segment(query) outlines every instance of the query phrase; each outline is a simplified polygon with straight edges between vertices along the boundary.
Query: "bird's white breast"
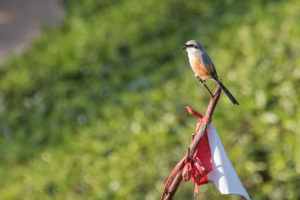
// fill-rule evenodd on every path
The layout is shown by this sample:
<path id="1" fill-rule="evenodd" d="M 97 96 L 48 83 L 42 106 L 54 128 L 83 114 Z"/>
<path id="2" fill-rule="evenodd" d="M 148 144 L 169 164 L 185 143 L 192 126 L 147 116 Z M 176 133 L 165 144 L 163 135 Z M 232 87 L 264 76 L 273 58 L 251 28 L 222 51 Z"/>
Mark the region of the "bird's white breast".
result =
<path id="1" fill-rule="evenodd" d="M 194 66 L 196 60 L 199 62 L 197 63 L 201 63 L 201 58 L 200 60 L 201 54 L 202 53 L 193 51 L 188 51 L 188 56 L 190 65 L 193 71 L 196 73 L 195 67 L 197 66 Z"/>

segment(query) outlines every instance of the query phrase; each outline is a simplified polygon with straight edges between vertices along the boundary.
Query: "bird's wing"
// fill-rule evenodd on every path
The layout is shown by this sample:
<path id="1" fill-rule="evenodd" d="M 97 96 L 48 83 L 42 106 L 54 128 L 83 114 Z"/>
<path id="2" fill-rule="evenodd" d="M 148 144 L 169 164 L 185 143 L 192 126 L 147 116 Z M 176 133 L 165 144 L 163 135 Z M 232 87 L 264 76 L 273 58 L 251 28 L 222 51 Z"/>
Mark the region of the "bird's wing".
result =
<path id="1" fill-rule="evenodd" d="M 205 52 L 203 52 L 202 57 L 205 65 L 213 68 L 213 71 L 211 75 L 213 78 L 218 80 L 218 76 L 214 65 L 211 59 L 207 53 Z"/>

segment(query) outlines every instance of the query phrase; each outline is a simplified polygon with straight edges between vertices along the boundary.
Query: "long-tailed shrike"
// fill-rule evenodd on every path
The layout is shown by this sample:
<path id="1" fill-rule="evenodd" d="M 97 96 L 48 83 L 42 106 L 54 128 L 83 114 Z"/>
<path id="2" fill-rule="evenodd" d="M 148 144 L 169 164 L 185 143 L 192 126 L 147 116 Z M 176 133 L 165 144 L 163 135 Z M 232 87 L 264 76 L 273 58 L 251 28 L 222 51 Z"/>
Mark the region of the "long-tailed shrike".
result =
<path id="1" fill-rule="evenodd" d="M 238 101 L 234 98 L 232 94 L 226 88 L 218 77 L 216 70 L 212 61 L 208 54 L 205 51 L 199 42 L 195 40 L 191 40 L 186 42 L 186 43 L 182 48 L 186 50 L 188 53 L 189 62 L 191 67 L 195 74 L 195 76 L 203 85 L 207 90 L 212 98 L 213 95 L 205 83 L 205 80 L 209 78 L 213 79 L 221 88 L 233 103 L 239 105 Z"/>

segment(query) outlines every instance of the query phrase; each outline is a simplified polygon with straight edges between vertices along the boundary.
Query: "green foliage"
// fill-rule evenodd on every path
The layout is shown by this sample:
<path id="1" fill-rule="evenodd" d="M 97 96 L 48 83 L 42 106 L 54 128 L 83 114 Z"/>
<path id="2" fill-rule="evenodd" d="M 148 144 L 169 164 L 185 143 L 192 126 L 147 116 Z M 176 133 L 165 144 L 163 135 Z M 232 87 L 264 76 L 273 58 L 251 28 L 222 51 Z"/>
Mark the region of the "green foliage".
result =
<path id="1" fill-rule="evenodd" d="M 45 31 L 24 55 L 11 57 L 0 69 L 0 199 L 102 199 L 159 199 L 165 181 L 175 163 L 181 158 L 195 129 L 196 119 L 184 112 L 184 106 L 189 105 L 203 113 L 209 99 L 205 91 L 194 78 L 185 53 L 180 48 L 188 39 L 197 39 L 202 43 L 213 59 L 220 77 L 240 102 L 240 106 L 234 106 L 223 94 L 217 107 L 213 120 L 229 156 L 252 199 L 299 199 L 300 177 L 299 125 L 300 110 L 298 105 L 300 101 L 300 37 L 300 2 L 295 0 L 285 1 L 216 1 L 161 1 L 157 0 L 135 1 L 120 1 L 74 0 L 66 2 L 66 21 L 59 27 Z M 202 186 L 196 199 L 239 199 L 234 195 L 219 195 L 213 184 Z M 176 195 L 176 199 L 193 199 L 193 185 L 182 184 Z M 209 87 L 215 87 L 214 83 L 209 82 Z"/>

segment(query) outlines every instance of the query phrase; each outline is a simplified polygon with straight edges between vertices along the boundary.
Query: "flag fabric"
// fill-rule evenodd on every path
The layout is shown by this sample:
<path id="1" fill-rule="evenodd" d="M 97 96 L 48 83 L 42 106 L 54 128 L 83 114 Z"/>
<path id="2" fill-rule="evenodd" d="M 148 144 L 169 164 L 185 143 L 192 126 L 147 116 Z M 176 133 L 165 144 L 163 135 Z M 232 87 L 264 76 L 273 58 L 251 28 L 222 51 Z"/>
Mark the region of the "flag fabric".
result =
<path id="1" fill-rule="evenodd" d="M 207 135 L 208 135 L 209 144 L 211 152 L 212 160 L 212 171 L 207 174 L 209 182 L 214 182 L 215 186 L 220 192 L 222 194 L 238 194 L 244 196 L 246 199 L 251 200 L 247 192 L 243 186 L 239 178 L 228 157 L 223 146 L 219 137 L 213 125 L 210 125 L 209 130 Z"/>
<path id="2" fill-rule="evenodd" d="M 167 188 L 174 175 L 181 165 L 184 163 L 184 167 L 182 172 L 183 180 L 187 183 L 191 178 L 194 183 L 194 192 L 198 194 L 198 187 L 203 184 L 214 183 L 216 188 L 220 191 L 221 194 L 238 194 L 244 196 L 247 200 L 251 200 L 247 192 L 243 186 L 240 180 L 227 155 L 219 137 L 218 134 L 212 124 L 210 124 L 199 145 L 192 159 L 183 159 L 176 165 L 166 183 L 163 194 L 161 199 L 163 199 Z M 203 121 L 210 122 L 210 119 L 202 118 L 202 115 L 189 107 L 184 108 L 191 114 L 199 118 L 197 125 L 196 132 L 197 133 L 200 126 Z"/>
<path id="3" fill-rule="evenodd" d="M 208 183 L 213 182 L 218 190 L 223 194 L 238 194 L 243 196 L 247 199 L 251 199 L 244 188 L 239 178 L 228 157 L 222 144 L 217 132 L 212 124 L 210 124 L 207 131 L 203 137 L 196 151 L 194 156 L 194 160 L 198 160 L 200 165 L 207 171 L 205 175 L 202 176 L 196 175 L 195 170 L 197 167 L 191 170 L 191 176 L 194 177 L 193 179 L 195 187 L 195 193 L 197 193 L 199 185 Z M 194 110 L 189 107 L 186 107 L 186 110 L 191 114 L 199 118 L 197 125 L 196 132 L 197 134 L 200 125 L 204 119 L 201 114 Z M 191 161 L 193 165 L 196 162 Z M 183 181 L 188 181 L 187 179 Z M 182 173 L 185 174 L 185 172 Z"/>

